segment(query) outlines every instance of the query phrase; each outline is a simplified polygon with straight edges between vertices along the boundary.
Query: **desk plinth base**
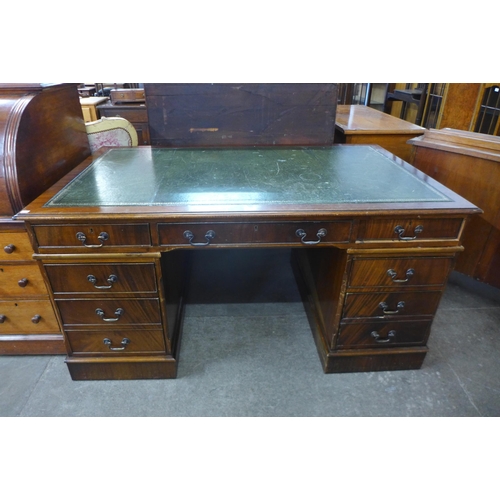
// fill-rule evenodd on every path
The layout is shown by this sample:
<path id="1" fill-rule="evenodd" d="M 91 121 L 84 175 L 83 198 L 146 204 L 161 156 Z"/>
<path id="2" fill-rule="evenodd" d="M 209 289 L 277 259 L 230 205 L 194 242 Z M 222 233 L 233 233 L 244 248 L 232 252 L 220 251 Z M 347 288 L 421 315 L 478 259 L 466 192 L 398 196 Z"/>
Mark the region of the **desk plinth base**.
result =
<path id="1" fill-rule="evenodd" d="M 305 303 L 313 336 L 322 366 L 324 373 L 339 373 L 362 372 L 406 370 L 413 370 L 420 369 L 428 350 L 427 346 L 404 348 L 378 349 L 360 349 L 340 350 L 333 352 L 328 350 L 320 329 L 312 316 L 313 312 L 307 303 Z"/>
<path id="2" fill-rule="evenodd" d="M 412 370 L 420 369 L 428 350 L 427 346 L 420 348 L 398 349 L 384 350 L 342 351 L 323 353 L 319 353 L 323 367 L 324 373 L 338 373 L 383 371 Z"/>
<path id="3" fill-rule="evenodd" d="M 172 379 L 177 377 L 177 371 L 178 361 L 172 357 L 164 356 L 155 356 L 153 357 L 133 357 L 116 359 L 100 357 L 88 358 L 67 357 L 65 361 L 68 367 L 72 380 L 122 380 L 145 379 Z"/>

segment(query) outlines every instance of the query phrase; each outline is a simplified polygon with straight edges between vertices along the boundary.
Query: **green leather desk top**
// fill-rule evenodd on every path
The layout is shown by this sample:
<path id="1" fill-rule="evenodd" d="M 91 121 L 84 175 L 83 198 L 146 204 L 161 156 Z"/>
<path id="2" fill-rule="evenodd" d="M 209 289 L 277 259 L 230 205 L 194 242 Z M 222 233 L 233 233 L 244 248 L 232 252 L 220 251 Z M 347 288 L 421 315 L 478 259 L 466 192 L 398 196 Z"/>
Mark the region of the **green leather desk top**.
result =
<path id="1" fill-rule="evenodd" d="M 211 149 L 123 148 L 111 149 L 97 159 L 47 203 L 45 207 L 112 206 L 204 205 L 304 204 L 447 202 L 449 198 L 428 184 L 424 175 L 416 176 L 397 162 L 381 153 L 373 146 L 248 148 L 242 149 Z"/>

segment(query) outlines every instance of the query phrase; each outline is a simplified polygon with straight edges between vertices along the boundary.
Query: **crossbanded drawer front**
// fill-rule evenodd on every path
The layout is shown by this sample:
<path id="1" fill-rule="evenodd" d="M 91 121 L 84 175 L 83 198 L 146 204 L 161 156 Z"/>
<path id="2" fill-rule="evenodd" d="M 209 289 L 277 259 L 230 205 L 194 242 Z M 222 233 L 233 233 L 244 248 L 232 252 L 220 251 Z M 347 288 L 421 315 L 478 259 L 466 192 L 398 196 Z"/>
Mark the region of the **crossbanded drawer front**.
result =
<path id="1" fill-rule="evenodd" d="M 132 330 L 128 331 L 124 330 L 120 331 L 75 331 L 67 330 L 66 334 L 72 350 L 73 354 L 86 354 L 86 355 L 99 353 L 103 354 L 123 356 L 129 354 L 150 353 L 165 353 L 165 345 L 162 330 L 146 330 L 136 331 Z"/>
<path id="2" fill-rule="evenodd" d="M 122 293 L 157 292 L 155 268 L 154 264 L 93 264 L 48 264 L 44 266 L 54 294 L 69 293 L 94 293 L 98 294 L 109 293 L 117 294 Z"/>
<path id="3" fill-rule="evenodd" d="M 398 219 L 382 219 L 364 220 L 360 222 L 360 226 L 358 232 L 358 241 L 373 240 L 395 240 L 406 241 L 436 239 L 458 239 L 463 222 L 463 218 L 431 219 Z"/>
<path id="4" fill-rule="evenodd" d="M 119 328 L 123 326 L 136 325 L 136 326 L 145 325 L 161 325 L 161 317 L 158 299 L 120 299 L 98 300 L 55 300 L 58 307 L 64 326 L 73 326 L 98 325 L 104 328 Z"/>
<path id="5" fill-rule="evenodd" d="M 402 287 L 419 286 L 428 286 L 445 285 L 453 259 L 449 257 L 415 257 L 403 258 L 390 257 L 386 258 L 376 258 L 372 259 L 364 258 L 358 258 L 354 259 L 350 276 L 349 287 L 386 287 L 398 286 Z"/>
<path id="6" fill-rule="evenodd" d="M 441 296 L 441 292 L 401 292 L 391 293 L 348 293 L 345 298 L 343 314 L 344 319 L 369 317 L 386 318 L 398 318 L 402 316 L 424 315 L 433 316 L 437 309 Z"/>
<path id="7" fill-rule="evenodd" d="M 91 250 L 121 246 L 138 246 L 147 247 L 151 246 L 151 240 L 149 230 L 149 225 L 146 223 L 139 223 L 135 224 L 105 224 L 83 225 L 41 225 L 33 227 L 39 248 L 82 248 Z"/>
<path id="8" fill-rule="evenodd" d="M 0 301 L 0 334 L 26 334 L 49 333 L 60 332 L 60 328 L 53 310 L 50 300 L 25 300 L 23 299 L 18 301 L 14 300 L 6 301 Z"/>
<path id="9" fill-rule="evenodd" d="M 28 264 L 4 264 L 0 263 L 0 296 L 13 297 L 28 297 L 36 295 L 43 295 L 47 296 L 48 292 L 44 281 L 37 264 L 35 262 Z"/>
<path id="10" fill-rule="evenodd" d="M 0 261 L 32 260 L 33 250 L 27 232 L 0 232 Z"/>
<path id="11" fill-rule="evenodd" d="M 337 222 L 312 222 L 260 223 L 216 223 L 192 224 L 188 223 L 158 224 L 159 241 L 161 246 L 191 246 L 226 245 L 243 243 L 248 244 L 281 244 L 316 245 L 327 243 L 346 243 L 350 241 L 352 221 L 339 221 Z"/>
<path id="12" fill-rule="evenodd" d="M 381 348 L 389 348 L 395 346 L 416 346 L 425 345 L 430 331 L 432 320 L 419 320 L 417 321 L 388 321 L 370 322 L 362 321 L 354 323 L 342 323 L 340 329 L 337 342 L 337 348 L 341 349 L 368 348 L 366 347 Z"/>

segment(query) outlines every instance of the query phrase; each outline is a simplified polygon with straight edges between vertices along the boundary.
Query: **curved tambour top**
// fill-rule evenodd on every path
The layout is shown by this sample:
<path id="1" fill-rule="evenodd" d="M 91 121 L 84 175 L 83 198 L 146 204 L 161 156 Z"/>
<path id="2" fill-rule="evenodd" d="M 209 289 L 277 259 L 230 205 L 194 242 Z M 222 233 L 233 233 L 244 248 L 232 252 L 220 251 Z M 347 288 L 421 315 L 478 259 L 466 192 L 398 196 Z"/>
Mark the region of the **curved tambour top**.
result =
<path id="1" fill-rule="evenodd" d="M 9 222 L 11 217 L 72 169 L 90 154 L 88 142 L 77 90 L 77 84 L 0 84 L 0 222 Z"/>

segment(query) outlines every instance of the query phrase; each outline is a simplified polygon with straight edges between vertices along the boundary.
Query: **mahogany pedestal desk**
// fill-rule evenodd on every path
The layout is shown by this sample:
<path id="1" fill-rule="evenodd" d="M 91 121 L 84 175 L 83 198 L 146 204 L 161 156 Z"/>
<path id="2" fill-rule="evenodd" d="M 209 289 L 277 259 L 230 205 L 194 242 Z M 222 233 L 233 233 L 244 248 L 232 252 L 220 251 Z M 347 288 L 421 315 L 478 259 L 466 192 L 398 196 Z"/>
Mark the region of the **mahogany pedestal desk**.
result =
<path id="1" fill-rule="evenodd" d="M 424 359 L 432 321 L 459 245 L 466 218 L 480 209 L 378 146 L 338 145 L 325 147 L 261 147 L 225 149 L 108 148 L 85 161 L 17 215 L 27 224 L 37 262 L 43 271 L 64 333 L 68 355 L 66 361 L 73 379 L 175 378 L 177 373 L 184 295 L 187 283 L 189 257 L 203 251 L 270 247 L 291 249 L 292 261 L 324 372 L 419 369 Z"/>
<path id="2" fill-rule="evenodd" d="M 376 144 L 384 148 L 405 161 L 410 162 L 412 147 L 406 141 L 422 135 L 426 131 L 424 128 L 364 105 L 338 105 L 335 121 L 335 142 L 343 144 Z"/>

